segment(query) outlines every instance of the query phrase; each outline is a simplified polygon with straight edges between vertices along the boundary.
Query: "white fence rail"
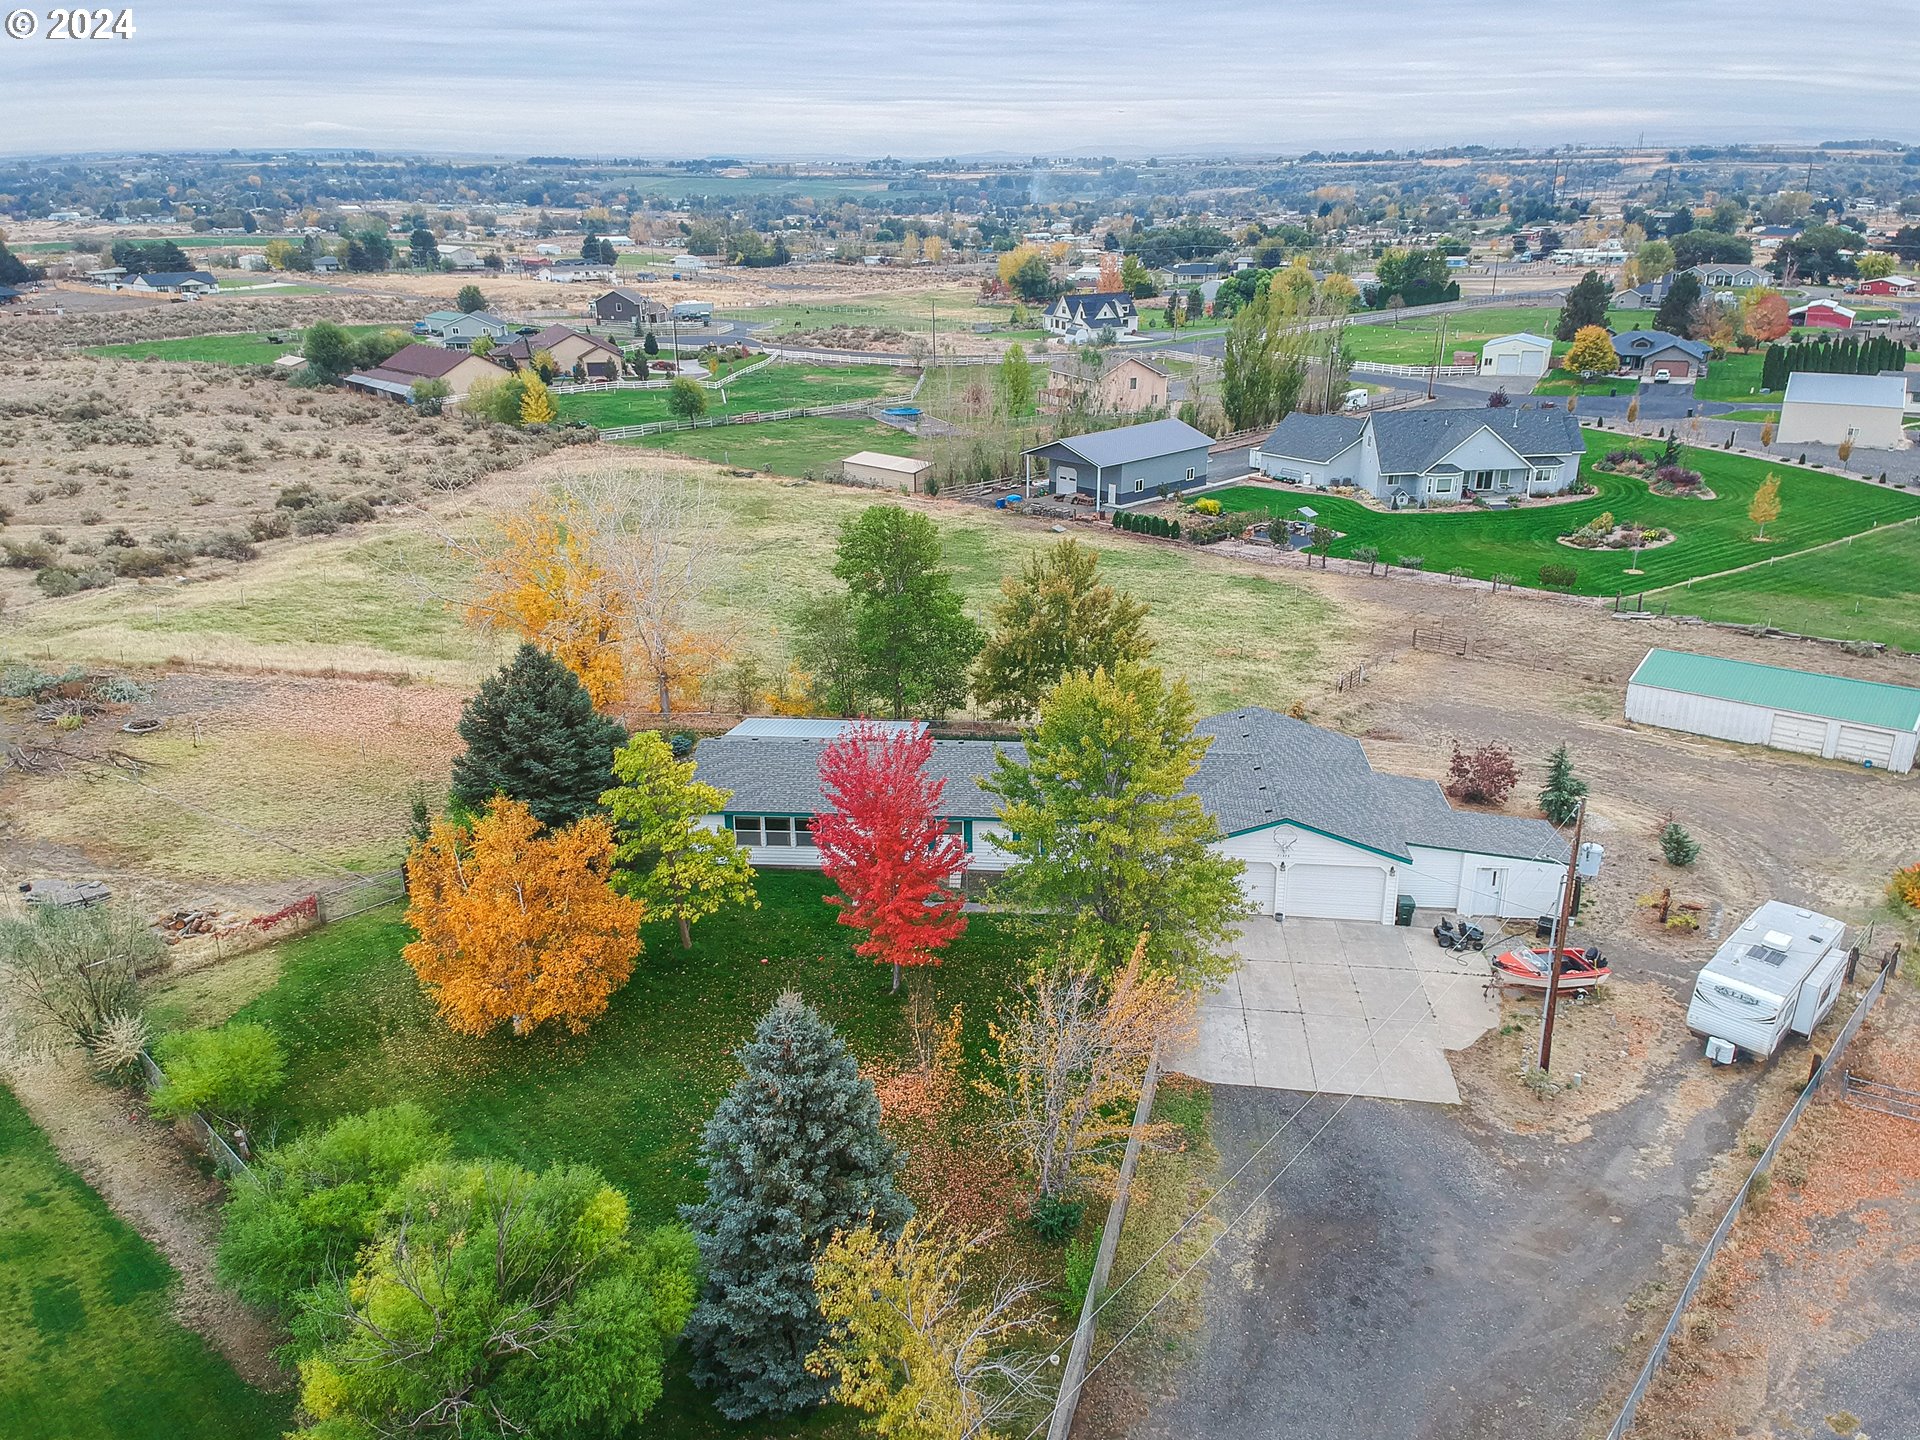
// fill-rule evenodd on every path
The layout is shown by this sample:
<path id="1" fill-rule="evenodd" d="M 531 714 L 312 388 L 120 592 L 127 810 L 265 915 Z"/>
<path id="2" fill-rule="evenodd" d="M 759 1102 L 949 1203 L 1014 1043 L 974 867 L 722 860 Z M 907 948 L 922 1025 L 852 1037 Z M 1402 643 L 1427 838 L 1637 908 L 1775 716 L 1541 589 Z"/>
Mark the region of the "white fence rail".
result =
<path id="1" fill-rule="evenodd" d="M 608 381 L 576 382 L 559 382 L 549 387 L 551 394 L 560 395 L 630 390 L 635 391 L 657 391 L 669 388 L 679 376 L 671 376 L 660 379 L 623 379 Z M 696 382 L 710 390 L 722 389 L 726 386 L 773 363 L 776 357 L 768 354 L 721 377 L 710 377 Z"/>
<path id="2" fill-rule="evenodd" d="M 1380 362 L 1354 361 L 1349 366 L 1350 372 L 1410 378 L 1422 378 L 1432 375 L 1440 377 L 1473 376 L 1479 373 L 1479 365 L 1412 365 Z"/>

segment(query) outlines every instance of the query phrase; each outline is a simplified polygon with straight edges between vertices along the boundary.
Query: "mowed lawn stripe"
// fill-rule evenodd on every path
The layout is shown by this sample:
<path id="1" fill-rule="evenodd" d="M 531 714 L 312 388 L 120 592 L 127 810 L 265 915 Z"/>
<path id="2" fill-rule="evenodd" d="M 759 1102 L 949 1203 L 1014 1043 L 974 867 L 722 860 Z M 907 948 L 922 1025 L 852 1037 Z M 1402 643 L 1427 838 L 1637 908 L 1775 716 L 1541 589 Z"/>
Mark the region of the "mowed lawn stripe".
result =
<path id="1" fill-rule="evenodd" d="M 1682 448 L 1686 465 L 1701 471 L 1716 498 L 1710 501 L 1655 496 L 1641 480 L 1601 473 L 1593 466 L 1610 451 L 1635 444 L 1643 451 L 1658 452 L 1659 442 L 1590 430 L 1584 474 L 1597 494 L 1580 500 L 1500 511 L 1383 512 L 1342 497 L 1246 486 L 1214 493 L 1226 509 L 1289 515 L 1304 503 L 1317 511 L 1322 522 L 1343 534 L 1331 553 L 1350 557 L 1356 548 L 1372 544 L 1387 563 L 1417 555 L 1426 571 L 1455 571 L 1483 580 L 1502 573 L 1535 585 L 1542 565 L 1570 564 L 1579 572 L 1578 593 L 1601 594 L 1654 589 L 1798 551 L 1920 514 L 1920 496 L 1848 478 L 1706 449 Z M 1624 573 L 1635 563 L 1629 551 L 1577 550 L 1556 540 L 1604 511 L 1620 521 L 1670 528 L 1677 537 L 1670 543 L 1641 551 L 1638 577 Z M 1770 472 L 1780 477 L 1781 515 L 1760 542 L 1746 513 L 1754 493 Z M 1833 564 L 1845 565 L 1844 552 L 1834 552 Z"/>
<path id="2" fill-rule="evenodd" d="M 849 366 L 813 367 L 799 364 L 771 364 L 726 386 L 724 405 L 721 390 L 707 390 L 708 415 L 735 414 L 821 406 L 904 394 L 911 389 L 912 377 L 899 368 L 887 366 Z M 554 398 L 562 420 L 581 420 L 600 429 L 673 419 L 664 390 L 620 390 L 559 395 Z"/>
<path id="3" fill-rule="evenodd" d="M 121 1220 L 57 1155 L 10 1090 L 0 1084 L 0 1435 L 10 1440 L 174 1440 L 183 1436 L 216 1436 L 223 1440 L 264 1440 L 281 1435 L 291 1420 L 292 1396 L 266 1396 L 248 1387 L 218 1353 L 173 1318 L 171 1292 L 177 1276 L 162 1255 Z"/>

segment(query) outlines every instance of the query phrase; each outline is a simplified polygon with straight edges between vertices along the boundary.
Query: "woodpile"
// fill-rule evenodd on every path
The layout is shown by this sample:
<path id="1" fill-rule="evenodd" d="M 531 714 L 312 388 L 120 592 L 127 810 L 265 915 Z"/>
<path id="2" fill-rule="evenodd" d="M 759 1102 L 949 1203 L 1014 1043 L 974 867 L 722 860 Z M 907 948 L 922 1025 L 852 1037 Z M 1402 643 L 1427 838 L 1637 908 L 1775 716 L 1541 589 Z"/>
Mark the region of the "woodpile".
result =
<path id="1" fill-rule="evenodd" d="M 203 936 L 226 937 L 244 932 L 248 925 L 248 918 L 231 912 L 197 909 L 176 911 L 159 917 L 153 924 L 167 945 L 174 945 L 191 938 Z"/>

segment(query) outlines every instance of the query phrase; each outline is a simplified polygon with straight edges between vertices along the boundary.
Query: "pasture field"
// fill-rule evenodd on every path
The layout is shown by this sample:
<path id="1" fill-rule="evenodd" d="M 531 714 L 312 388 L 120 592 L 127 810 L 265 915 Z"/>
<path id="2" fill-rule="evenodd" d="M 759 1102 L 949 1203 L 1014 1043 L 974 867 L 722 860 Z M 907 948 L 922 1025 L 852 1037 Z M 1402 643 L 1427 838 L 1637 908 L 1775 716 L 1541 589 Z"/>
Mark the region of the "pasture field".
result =
<path id="1" fill-rule="evenodd" d="M 733 414 L 827 405 L 906 394 L 912 387 L 912 377 L 899 368 L 887 366 L 812 366 L 777 362 L 729 384 L 725 391 L 708 391 L 709 415 Z M 559 395 L 554 399 L 562 420 L 582 420 L 601 429 L 673 419 L 664 390 L 621 390 Z"/>
<path id="2" fill-rule="evenodd" d="M 846 417 L 801 417 L 781 422 L 666 432 L 621 443 L 637 448 L 668 452 L 791 477 L 821 474 L 838 465 L 846 456 L 864 450 L 909 457 L 921 456 L 924 447 L 916 437 L 860 416 Z"/>
<path id="3" fill-rule="evenodd" d="M 1008 323 L 1012 317 L 1011 304 L 976 305 L 977 287 L 961 284 L 943 284 L 923 289 L 880 292 L 858 299 L 795 302 L 716 309 L 716 318 L 767 326 L 758 336 L 774 341 L 781 330 L 816 330 L 837 326 L 882 327 L 917 333 L 928 333 L 936 317 L 942 330 L 965 330 L 977 323 Z"/>
<path id="4" fill-rule="evenodd" d="M 196 362 L 241 366 L 270 364 L 283 355 L 300 351 L 302 331 L 295 329 L 227 335 L 208 335 L 92 347 L 85 353 L 116 358 Z M 341 327 L 356 337 L 389 329 L 408 329 L 401 325 L 353 325 Z"/>
<path id="5" fill-rule="evenodd" d="M 1579 593 L 1597 595 L 1654 589 L 1805 549 L 1920 515 L 1920 496 L 1843 477 L 1706 449 L 1684 448 L 1685 464 L 1700 471 L 1715 500 L 1654 496 L 1641 480 L 1601 473 L 1593 465 L 1607 453 L 1631 442 L 1607 431 L 1589 431 L 1584 476 L 1596 486 L 1596 495 L 1578 500 L 1503 511 L 1470 510 L 1388 513 L 1336 496 L 1246 486 L 1215 493 L 1227 509 L 1284 514 L 1309 502 L 1324 523 L 1343 533 L 1332 553 L 1349 556 L 1357 546 L 1373 545 L 1384 562 L 1418 556 L 1424 570 L 1444 573 L 1455 569 L 1482 580 L 1505 573 L 1533 585 L 1541 566 L 1564 563 L 1577 568 Z M 1641 576 L 1627 576 L 1634 559 L 1629 551 L 1571 549 L 1555 540 L 1601 513 L 1673 530 L 1673 542 L 1640 552 Z M 1746 513 L 1754 492 L 1770 472 L 1780 476 L 1783 513 L 1762 543 Z M 1844 585 L 1850 563 L 1840 549 L 1808 560 L 1814 571 L 1831 566 L 1835 585 Z M 1636 448 L 1651 452 L 1659 447 L 1642 440 Z"/>
<path id="6" fill-rule="evenodd" d="M 192 1434 L 225 1440 L 273 1440 L 291 1421 L 292 1396 L 268 1396 L 249 1387 L 220 1355 L 174 1319 L 170 1294 L 177 1276 L 163 1256 L 114 1214 L 59 1157 L 9 1089 L 0 1084 L 0 1349 L 0 1434 L 12 1440 L 172 1440 Z"/>
<path id="7" fill-rule="evenodd" d="M 1544 305 L 1493 306 L 1412 318 L 1405 321 L 1347 325 L 1342 341 L 1351 358 L 1379 363 L 1424 365 L 1436 363 L 1436 346 L 1444 320 L 1447 338 L 1437 363 L 1451 364 L 1454 350 L 1471 350 L 1477 357 L 1486 340 L 1521 331 L 1551 338 L 1560 313 L 1559 303 Z M 1617 331 L 1651 326 L 1651 311 L 1609 311 L 1608 323 Z M 1554 353 L 1557 357 L 1568 349 L 1568 342 L 1555 341 Z"/>

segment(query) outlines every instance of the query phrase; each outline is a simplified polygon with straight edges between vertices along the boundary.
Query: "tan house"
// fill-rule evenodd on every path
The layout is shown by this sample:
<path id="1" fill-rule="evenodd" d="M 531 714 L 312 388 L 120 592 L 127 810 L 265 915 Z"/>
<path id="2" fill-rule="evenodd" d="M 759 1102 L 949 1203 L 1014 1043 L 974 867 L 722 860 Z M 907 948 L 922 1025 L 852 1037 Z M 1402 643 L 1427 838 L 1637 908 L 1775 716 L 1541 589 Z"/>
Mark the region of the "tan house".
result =
<path id="1" fill-rule="evenodd" d="M 582 333 L 564 325 L 552 325 L 530 336 L 522 336 L 505 345 L 497 345 L 491 353 L 505 359 L 517 368 L 529 366 L 535 356 L 544 350 L 551 355 L 560 377 L 585 378 L 589 380 L 619 379 L 626 358 L 618 346 L 598 337 Z"/>
<path id="2" fill-rule="evenodd" d="M 409 344 L 372 369 L 347 375 L 344 380 L 345 385 L 406 403 L 412 403 L 416 382 L 442 380 L 448 385 L 450 398 L 458 402 L 482 380 L 505 378 L 508 372 L 492 361 L 463 351 L 422 344 Z"/>
<path id="3" fill-rule="evenodd" d="M 849 481 L 902 490 L 909 493 L 917 493 L 922 485 L 922 477 L 933 469 L 933 462 L 868 451 L 863 451 L 846 457 L 841 463 L 844 476 Z"/>
<path id="4" fill-rule="evenodd" d="M 1166 410 L 1169 404 L 1169 372 L 1135 355 L 1109 357 L 1098 371 L 1085 366 L 1078 357 L 1056 360 L 1051 367 L 1049 382 L 1040 399 L 1041 408 L 1048 413 L 1062 413 L 1075 407 L 1075 399 L 1084 397 L 1080 408 L 1096 414 L 1132 414 L 1150 410 Z"/>

